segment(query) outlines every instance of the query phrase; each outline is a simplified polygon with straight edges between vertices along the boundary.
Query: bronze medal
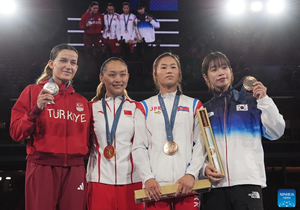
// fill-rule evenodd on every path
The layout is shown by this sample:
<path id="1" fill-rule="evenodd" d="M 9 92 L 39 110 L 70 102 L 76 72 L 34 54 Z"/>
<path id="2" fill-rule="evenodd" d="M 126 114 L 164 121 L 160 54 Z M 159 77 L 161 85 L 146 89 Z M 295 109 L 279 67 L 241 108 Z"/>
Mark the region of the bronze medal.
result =
<path id="1" fill-rule="evenodd" d="M 125 30 L 125 33 L 128 33 L 128 30 Z"/>
<path id="2" fill-rule="evenodd" d="M 51 94 L 51 95 L 55 96 L 59 91 L 59 88 L 57 84 L 53 82 L 48 82 L 43 86 L 43 90 L 44 89 L 50 92 Z"/>
<path id="3" fill-rule="evenodd" d="M 243 87 L 248 91 L 253 91 L 254 87 L 254 86 L 253 84 L 257 81 L 255 77 L 251 76 L 247 76 L 244 80 L 243 83 Z"/>
<path id="4" fill-rule="evenodd" d="M 109 33 L 112 31 L 109 29 L 106 31 Z"/>
<path id="5" fill-rule="evenodd" d="M 116 152 L 113 146 L 111 145 L 109 145 L 105 147 L 103 153 L 104 153 L 104 157 L 107 159 L 110 159 L 114 157 Z"/>
<path id="6" fill-rule="evenodd" d="M 165 154 L 172 156 L 173 155 L 178 151 L 178 146 L 175 142 L 171 141 L 168 141 L 164 146 L 164 150 Z"/>

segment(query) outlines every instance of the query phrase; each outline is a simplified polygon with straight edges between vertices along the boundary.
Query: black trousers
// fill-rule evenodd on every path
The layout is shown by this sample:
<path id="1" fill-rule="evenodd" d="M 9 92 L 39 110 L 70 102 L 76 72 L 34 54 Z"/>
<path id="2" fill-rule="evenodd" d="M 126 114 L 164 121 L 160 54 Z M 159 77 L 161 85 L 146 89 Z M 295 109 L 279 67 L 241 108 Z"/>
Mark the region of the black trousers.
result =
<path id="1" fill-rule="evenodd" d="M 203 205 L 201 209 L 206 210 L 263 210 L 263 206 L 262 191 L 261 187 L 256 185 L 238 185 L 236 186 L 220 188 L 212 188 L 211 192 L 205 193 L 202 194 L 203 198 Z"/>

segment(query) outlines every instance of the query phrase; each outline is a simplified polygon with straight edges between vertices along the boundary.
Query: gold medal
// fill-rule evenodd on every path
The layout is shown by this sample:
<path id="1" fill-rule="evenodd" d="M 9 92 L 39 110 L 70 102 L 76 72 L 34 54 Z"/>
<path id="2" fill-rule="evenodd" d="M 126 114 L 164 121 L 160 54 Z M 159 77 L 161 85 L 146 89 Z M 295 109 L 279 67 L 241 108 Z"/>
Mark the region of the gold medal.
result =
<path id="1" fill-rule="evenodd" d="M 254 87 L 254 86 L 253 84 L 257 81 L 255 77 L 251 76 L 247 76 L 244 80 L 243 83 L 243 87 L 248 91 L 253 91 Z"/>
<path id="2" fill-rule="evenodd" d="M 164 146 L 164 150 L 165 154 L 172 156 L 173 155 L 178 151 L 178 146 L 175 142 L 171 141 L 168 141 Z"/>
<path id="3" fill-rule="evenodd" d="M 109 145 L 104 148 L 104 152 L 102 153 L 104 153 L 104 157 L 107 159 L 110 159 L 114 157 L 115 156 L 115 152 L 116 152 L 113 146 L 111 145 Z"/>
<path id="4" fill-rule="evenodd" d="M 109 33 L 112 31 L 109 29 L 106 31 Z"/>
<path id="5" fill-rule="evenodd" d="M 128 30 L 125 30 L 125 33 L 128 33 Z"/>

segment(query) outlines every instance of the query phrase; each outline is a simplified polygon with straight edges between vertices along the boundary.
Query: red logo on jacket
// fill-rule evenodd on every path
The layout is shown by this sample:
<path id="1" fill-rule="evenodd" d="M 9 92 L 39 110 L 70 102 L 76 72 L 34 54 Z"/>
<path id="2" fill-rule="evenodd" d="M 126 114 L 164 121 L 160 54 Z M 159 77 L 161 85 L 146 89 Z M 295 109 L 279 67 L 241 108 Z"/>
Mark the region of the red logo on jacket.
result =
<path id="1" fill-rule="evenodd" d="M 131 116 L 132 116 L 132 111 L 130 110 L 124 110 L 124 115 Z"/>
<path id="2" fill-rule="evenodd" d="M 84 106 L 81 102 L 77 102 L 76 105 L 76 110 L 82 112 L 80 111 L 84 111 Z"/>

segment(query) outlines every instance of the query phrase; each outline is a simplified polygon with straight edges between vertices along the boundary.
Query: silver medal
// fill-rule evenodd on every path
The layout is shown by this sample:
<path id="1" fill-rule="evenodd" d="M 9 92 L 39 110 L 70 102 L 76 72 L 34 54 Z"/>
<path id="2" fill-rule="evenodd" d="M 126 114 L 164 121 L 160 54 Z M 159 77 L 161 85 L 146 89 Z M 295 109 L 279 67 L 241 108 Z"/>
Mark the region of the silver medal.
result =
<path id="1" fill-rule="evenodd" d="M 57 84 L 53 82 L 48 82 L 43 86 L 43 90 L 44 89 L 50 92 L 51 94 L 51 95 L 55 96 L 59 91 L 59 88 Z"/>

